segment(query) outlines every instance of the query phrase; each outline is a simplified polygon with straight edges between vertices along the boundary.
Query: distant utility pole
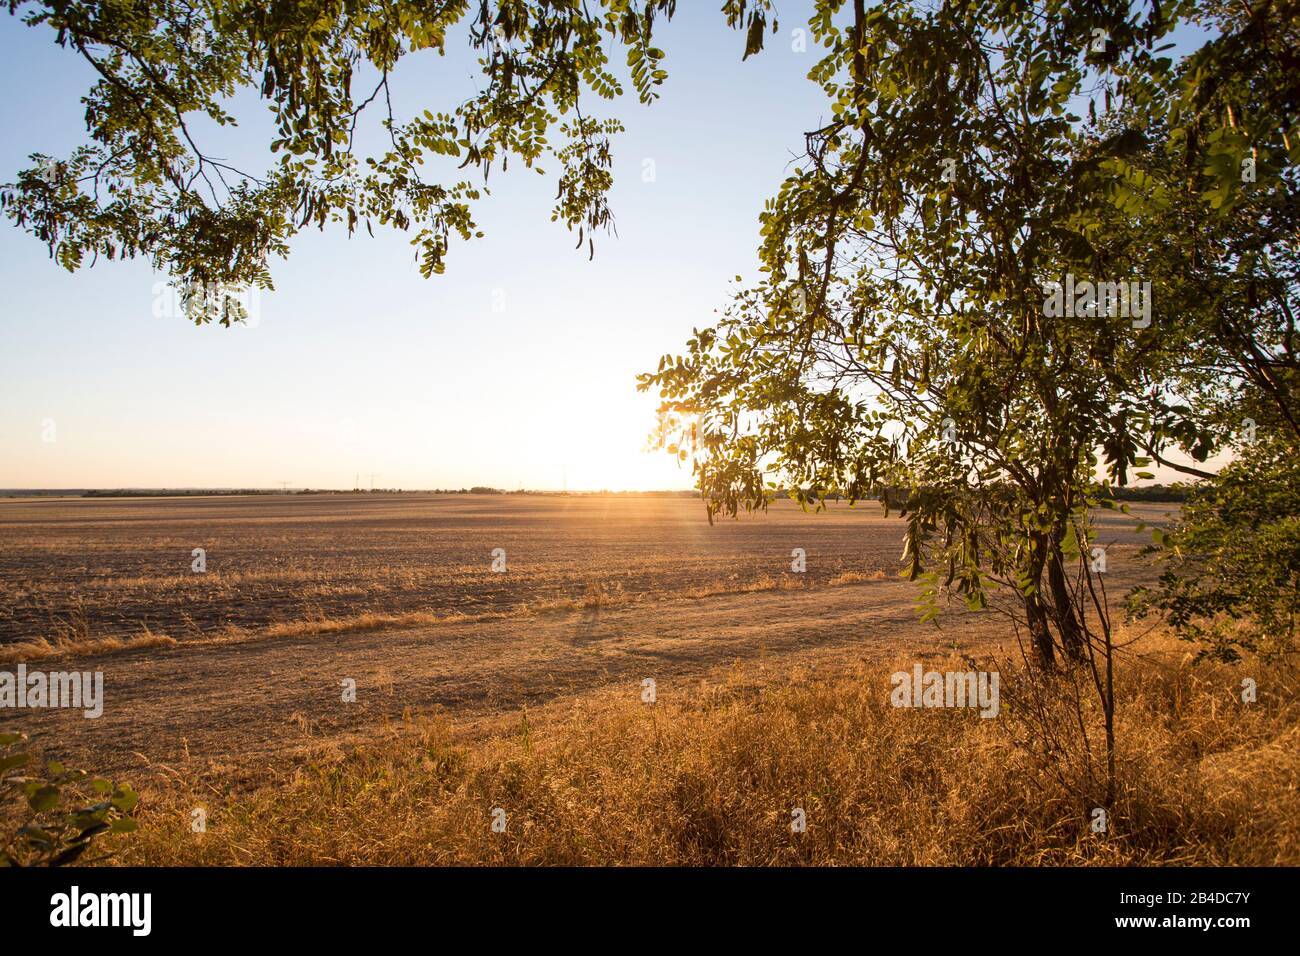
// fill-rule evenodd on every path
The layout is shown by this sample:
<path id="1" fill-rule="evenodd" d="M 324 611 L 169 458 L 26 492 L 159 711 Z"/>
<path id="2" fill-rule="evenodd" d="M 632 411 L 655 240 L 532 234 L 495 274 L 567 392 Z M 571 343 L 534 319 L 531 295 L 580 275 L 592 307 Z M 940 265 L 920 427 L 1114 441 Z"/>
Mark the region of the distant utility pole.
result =
<path id="1" fill-rule="evenodd" d="M 370 491 L 373 492 L 374 490 L 374 480 L 378 473 L 369 473 L 370 481 Z"/>
<path id="2" fill-rule="evenodd" d="M 282 493 L 287 493 L 287 489 L 289 482 L 281 480 L 280 484 L 282 485 Z"/>

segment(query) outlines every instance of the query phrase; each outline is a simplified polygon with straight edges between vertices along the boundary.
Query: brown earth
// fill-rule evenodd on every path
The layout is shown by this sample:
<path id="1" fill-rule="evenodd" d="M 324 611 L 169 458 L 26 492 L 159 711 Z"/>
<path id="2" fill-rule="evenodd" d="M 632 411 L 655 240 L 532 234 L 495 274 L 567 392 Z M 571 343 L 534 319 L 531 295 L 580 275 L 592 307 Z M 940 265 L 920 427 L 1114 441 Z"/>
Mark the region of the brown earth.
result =
<path id="1" fill-rule="evenodd" d="M 709 526 L 700 503 L 691 499 L 617 496 L 281 496 L 277 497 L 0 502 L 0 628 L 9 641 L 41 635 L 40 615 L 80 614 L 90 635 L 128 634 L 143 625 L 178 638 L 178 645 L 31 663 L 32 668 L 104 672 L 104 716 L 88 721 L 79 711 L 23 710 L 0 712 L 5 728 L 26 731 L 44 752 L 106 772 L 238 766 L 250 773 L 329 743 L 358 739 L 401 715 L 446 711 L 465 726 L 600 691 L 640 697 L 642 679 L 652 678 L 661 697 L 713 677 L 734 662 L 778 675 L 844 658 L 893 659 L 900 653 L 1018 655 L 1011 628 L 995 613 L 945 612 L 937 626 L 918 624 L 914 586 L 894 579 L 903 526 L 873 503 L 811 515 L 784 501 L 767 513 Z M 450 619 L 420 626 L 269 637 L 257 627 L 313 615 L 324 619 L 375 611 L 448 613 Z M 1151 574 L 1135 555 L 1146 537 L 1133 534 L 1130 520 L 1106 514 L 1099 519 L 1113 594 Z M 209 573 L 188 575 L 192 546 L 208 548 Z M 790 573 L 791 548 L 807 550 L 807 574 Z M 507 550 L 508 572 L 490 571 L 492 548 Z M 1168 507 L 1133 508 L 1155 523 Z M 356 703 L 341 700 L 346 680 L 356 681 Z"/>

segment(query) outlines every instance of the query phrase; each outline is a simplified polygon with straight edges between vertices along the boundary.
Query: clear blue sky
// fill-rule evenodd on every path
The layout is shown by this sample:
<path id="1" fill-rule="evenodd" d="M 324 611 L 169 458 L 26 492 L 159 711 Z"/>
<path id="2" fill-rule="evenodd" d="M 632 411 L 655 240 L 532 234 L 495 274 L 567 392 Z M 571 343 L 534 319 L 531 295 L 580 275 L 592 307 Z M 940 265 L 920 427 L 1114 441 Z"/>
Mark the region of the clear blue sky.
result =
<path id="1" fill-rule="evenodd" d="M 755 276 L 758 213 L 783 177 L 802 137 L 825 114 L 824 100 L 805 76 L 817 53 L 793 51 L 789 31 L 804 25 L 807 4 L 782 4 L 782 33 L 763 55 L 741 62 L 743 36 L 728 30 L 712 4 L 689 3 L 662 33 L 670 76 L 658 103 L 644 108 L 631 96 L 602 109 L 623 118 L 629 131 L 617 139 L 613 203 L 619 236 L 599 238 L 594 262 L 550 216 L 556 181 L 530 173 L 491 178 L 493 193 L 476 210 L 486 238 L 453 246 L 446 275 L 425 281 L 418 272 L 406 236 L 392 231 L 348 238 L 342 230 L 302 233 L 288 261 L 272 260 L 276 291 L 262 294 L 256 327 L 223 329 L 155 315 L 155 276 L 147 262 L 104 262 L 70 275 L 49 260 L 42 244 L 6 223 L 0 226 L 0 278 L 7 293 L 0 315 L 3 410 L 0 414 L 0 487 L 265 486 L 351 487 L 358 472 L 364 485 L 417 488 L 487 484 L 505 487 L 615 489 L 690 487 L 690 474 L 661 453 L 644 452 L 656 401 L 635 391 L 635 375 L 676 350 L 726 302 L 735 275 Z M 79 98 L 90 84 L 89 67 L 52 43 L 52 35 L 0 14 L 0 80 L 11 93 L 0 100 L 0 179 L 11 181 L 32 151 L 64 156 L 85 137 Z M 452 106 L 474 87 L 467 55 L 414 57 L 393 84 L 399 112 Z M 265 128 L 253 123 L 213 152 L 256 164 Z M 642 181 L 645 159 L 654 161 L 655 182 Z M 46 419 L 54 422 L 54 442 L 43 441 Z"/>

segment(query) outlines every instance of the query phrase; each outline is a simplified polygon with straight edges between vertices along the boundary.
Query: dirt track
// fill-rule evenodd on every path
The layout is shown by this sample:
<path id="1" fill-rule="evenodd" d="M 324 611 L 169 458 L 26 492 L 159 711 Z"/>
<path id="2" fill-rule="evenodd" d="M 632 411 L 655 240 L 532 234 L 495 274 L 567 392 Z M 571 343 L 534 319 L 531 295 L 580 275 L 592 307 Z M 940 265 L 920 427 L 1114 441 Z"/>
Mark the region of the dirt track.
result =
<path id="1" fill-rule="evenodd" d="M 625 686 L 628 695 L 639 695 L 641 679 L 654 678 L 661 696 L 732 661 L 759 661 L 781 673 L 830 653 L 892 658 L 906 646 L 919 655 L 1005 638 L 1005 629 L 994 616 L 959 614 L 940 631 L 918 627 L 909 584 L 870 582 L 808 591 L 787 590 L 477 622 L 469 621 L 426 628 L 154 648 L 68 662 L 45 662 L 32 667 L 104 671 L 104 715 L 88 720 L 78 711 L 10 711 L 11 723 L 30 734 L 48 753 L 92 763 L 98 772 L 138 769 L 148 763 L 172 766 L 196 759 L 239 764 L 260 763 L 309 749 L 328 739 L 345 740 L 388 718 L 443 709 L 462 719 L 497 714 L 608 686 Z M 356 680 L 356 703 L 343 703 L 341 680 Z"/>

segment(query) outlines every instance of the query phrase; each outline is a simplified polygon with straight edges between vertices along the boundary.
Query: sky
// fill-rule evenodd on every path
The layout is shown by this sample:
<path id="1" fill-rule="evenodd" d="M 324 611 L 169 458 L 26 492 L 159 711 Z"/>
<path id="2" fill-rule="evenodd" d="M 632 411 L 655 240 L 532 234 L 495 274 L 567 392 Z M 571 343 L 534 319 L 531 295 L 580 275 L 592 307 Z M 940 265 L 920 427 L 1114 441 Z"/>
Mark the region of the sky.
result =
<path id="1" fill-rule="evenodd" d="M 807 74 L 816 52 L 794 52 L 789 33 L 807 19 L 797 4 L 783 4 L 782 33 L 763 55 L 742 62 L 743 36 L 728 30 L 714 5 L 691 3 L 660 31 L 669 77 L 657 103 L 645 108 L 631 95 L 602 108 L 628 127 L 615 141 L 614 236 L 598 236 L 594 262 L 562 225 L 549 221 L 556 180 L 531 173 L 491 174 L 492 193 L 475 210 L 484 238 L 452 245 L 445 276 L 421 278 L 407 235 L 392 230 L 347 237 L 342 227 L 299 234 L 287 261 L 271 259 L 275 291 L 260 293 L 251 327 L 195 326 L 171 311 L 165 281 L 146 261 L 103 262 L 70 275 L 50 260 L 42 243 L 6 222 L 0 223 L 0 383 L 0 487 L 355 487 L 429 488 L 486 485 L 506 488 L 616 490 L 689 488 L 692 475 L 665 453 L 645 450 L 658 399 L 635 392 L 635 381 L 724 307 L 737 275 L 755 277 L 759 211 L 826 107 Z M 0 99 L 0 180 L 11 181 L 34 151 L 62 157 L 85 139 L 80 97 L 90 85 L 89 66 L 54 45 L 52 33 L 0 14 L 0 81 L 12 94 Z M 450 107 L 474 90 L 469 57 L 417 56 L 392 82 L 399 113 Z M 213 152 L 254 163 L 267 137 L 255 102 L 252 122 Z"/>
<path id="2" fill-rule="evenodd" d="M 492 194 L 474 209 L 485 238 L 452 244 L 445 276 L 421 278 L 407 234 L 383 229 L 348 237 L 342 227 L 303 231 L 292 243 L 288 260 L 271 259 L 275 290 L 258 294 L 248 327 L 195 326 L 175 311 L 165 280 L 144 260 L 98 263 L 71 275 L 50 260 L 41 242 L 0 221 L 0 488 L 457 488 L 475 485 L 552 490 L 686 489 L 691 472 L 664 453 L 646 450 L 658 398 L 635 391 L 636 374 L 654 369 L 661 354 L 680 352 L 694 328 L 712 324 L 740 277 L 755 279 L 759 213 L 802 149 L 802 132 L 823 125 L 827 107 L 819 89 L 805 78 L 818 53 L 792 41 L 811 4 L 782 3 L 781 31 L 762 54 L 742 62 L 743 37 L 727 28 L 713 4 L 690 3 L 656 29 L 670 75 L 658 101 L 647 108 L 630 95 L 602 110 L 623 119 L 628 131 L 616 138 L 612 204 L 618 236 L 598 236 L 594 262 L 562 225 L 549 221 L 556 180 L 525 171 L 491 175 Z M 0 81 L 11 94 L 0 99 L 0 180 L 11 181 L 34 152 L 63 157 L 85 140 L 80 97 L 91 84 L 90 67 L 54 44 L 52 34 L 0 13 Z M 427 51 L 404 62 L 391 83 L 398 115 L 451 108 L 476 88 L 471 54 L 450 44 L 445 59 Z M 242 126 L 233 134 L 207 129 L 203 147 L 244 167 L 266 168 L 269 122 L 252 93 L 234 101 Z"/>

